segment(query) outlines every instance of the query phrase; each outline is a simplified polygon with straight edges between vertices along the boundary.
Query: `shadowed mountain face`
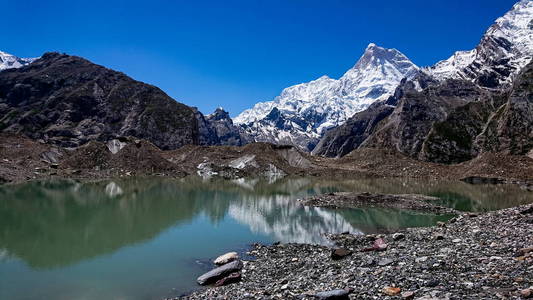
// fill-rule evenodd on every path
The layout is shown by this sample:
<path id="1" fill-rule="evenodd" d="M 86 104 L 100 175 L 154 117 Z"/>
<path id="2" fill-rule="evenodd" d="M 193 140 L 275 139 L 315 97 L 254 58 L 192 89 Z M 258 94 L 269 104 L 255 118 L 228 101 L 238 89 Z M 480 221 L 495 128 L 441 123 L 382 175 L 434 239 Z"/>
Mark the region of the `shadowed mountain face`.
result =
<path id="1" fill-rule="evenodd" d="M 395 96 L 388 101 L 378 103 L 351 118 L 343 125 L 328 132 L 312 153 L 327 156 L 342 156 L 355 149 L 365 147 L 395 149 L 412 157 L 424 160 L 443 163 L 455 163 L 469 160 L 486 151 L 500 151 L 512 154 L 526 154 L 533 146 L 533 95 L 532 91 L 533 81 L 533 61 L 518 74 L 510 88 L 502 90 L 490 90 L 479 86 L 472 81 L 449 79 L 441 83 L 431 82 L 428 87 L 420 91 L 416 89 L 413 83 L 408 81 L 399 86 Z"/>
<path id="2" fill-rule="evenodd" d="M 25 134 L 29 137 L 67 147 L 75 147 L 92 140 L 106 141 L 114 136 L 131 136 L 148 140 L 163 149 L 173 149 L 186 144 L 198 144 L 198 125 L 192 109 L 185 105 L 175 101 L 158 88 L 132 79 L 122 73 L 105 68 L 78 57 L 55 53 L 46 53 L 39 59 L 29 65 L 16 69 L 10 69 L 0 72 L 0 130 Z"/>
<path id="3" fill-rule="evenodd" d="M 533 95 L 532 91 L 533 63 L 530 63 L 517 77 L 512 87 L 506 90 L 486 90 L 469 81 L 447 80 L 443 83 L 419 92 L 409 92 L 403 96 L 392 114 L 380 124 L 373 134 L 362 143 L 362 147 L 390 147 L 416 158 L 429 161 L 445 163 L 455 163 L 469 160 L 486 151 L 499 151 L 519 155 L 526 154 L 533 146 L 533 120 L 532 116 Z"/>
<path id="4" fill-rule="evenodd" d="M 195 109 L 199 127 L 200 135 L 199 145 L 214 145 L 237 146 L 242 146 L 252 141 L 240 126 L 235 125 L 228 112 L 219 107 L 211 114 L 205 116 Z"/>

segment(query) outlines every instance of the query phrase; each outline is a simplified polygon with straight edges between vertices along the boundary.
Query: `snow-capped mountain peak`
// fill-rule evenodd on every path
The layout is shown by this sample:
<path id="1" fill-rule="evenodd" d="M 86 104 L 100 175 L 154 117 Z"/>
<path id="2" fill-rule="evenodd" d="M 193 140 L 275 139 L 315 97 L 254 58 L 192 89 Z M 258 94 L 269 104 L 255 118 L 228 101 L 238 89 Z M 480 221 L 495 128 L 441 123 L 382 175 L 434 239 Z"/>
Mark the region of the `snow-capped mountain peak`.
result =
<path id="1" fill-rule="evenodd" d="M 258 103 L 252 108 L 244 111 L 233 120 L 244 127 L 248 134 L 258 141 L 293 144 L 308 150 L 312 149 L 320 137 L 327 129 L 341 124 L 355 113 L 364 109 L 374 102 L 388 98 L 393 92 L 403 78 L 414 76 L 419 69 L 407 57 L 397 50 L 382 48 L 371 42 L 356 64 L 339 79 L 333 79 L 325 75 L 315 80 L 285 88 L 278 97 L 271 101 Z M 270 114 L 275 108 L 275 115 Z"/>
<path id="2" fill-rule="evenodd" d="M 400 81 L 405 77 L 409 78 L 415 75 L 418 69 L 404 54 L 395 49 L 388 49 L 380 47 L 371 42 L 367 47 L 363 55 L 358 61 L 355 66 L 346 72 L 339 80 L 339 89 L 338 93 L 361 103 L 366 106 L 377 100 L 386 99 L 394 90 Z"/>
<path id="3" fill-rule="evenodd" d="M 20 58 L 5 52 L 0 51 L 0 71 L 7 69 L 14 68 L 19 68 L 26 65 L 31 63 L 32 62 L 38 58 Z"/>
<path id="4" fill-rule="evenodd" d="M 493 25 L 488 29 L 475 49 L 467 51 L 459 51 L 449 58 L 432 66 L 423 70 L 437 80 L 444 80 L 450 78 L 463 79 L 475 81 L 481 86 L 492 88 L 511 83 L 514 77 L 533 57 L 533 0 L 523 0 L 518 2 L 503 16 L 497 19 Z"/>

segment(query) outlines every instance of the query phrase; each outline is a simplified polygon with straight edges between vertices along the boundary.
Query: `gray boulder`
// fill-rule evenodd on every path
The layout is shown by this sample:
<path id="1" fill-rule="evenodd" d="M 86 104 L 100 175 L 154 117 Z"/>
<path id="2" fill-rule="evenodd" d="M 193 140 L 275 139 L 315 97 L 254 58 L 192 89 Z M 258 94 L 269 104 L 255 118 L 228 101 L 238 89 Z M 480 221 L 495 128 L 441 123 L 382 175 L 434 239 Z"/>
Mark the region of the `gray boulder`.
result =
<path id="1" fill-rule="evenodd" d="M 221 279 L 232 273 L 240 271 L 243 267 L 243 263 L 239 260 L 234 260 L 236 261 L 231 262 L 219 267 L 212 270 L 204 274 L 197 278 L 197 283 L 201 285 L 205 285 L 216 282 Z"/>

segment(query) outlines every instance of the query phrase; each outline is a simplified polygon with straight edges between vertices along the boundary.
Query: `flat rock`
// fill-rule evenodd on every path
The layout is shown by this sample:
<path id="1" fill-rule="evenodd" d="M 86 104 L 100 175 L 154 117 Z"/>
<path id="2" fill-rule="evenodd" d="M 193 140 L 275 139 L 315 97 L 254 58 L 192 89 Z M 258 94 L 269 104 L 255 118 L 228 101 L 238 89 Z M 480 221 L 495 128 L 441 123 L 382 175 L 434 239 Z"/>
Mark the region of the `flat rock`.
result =
<path id="1" fill-rule="evenodd" d="M 203 285 L 209 284 L 215 282 L 232 273 L 239 271 L 243 268 L 243 264 L 241 260 L 236 260 L 219 267 L 212 270 L 204 274 L 197 278 L 198 284 Z"/>
<path id="2" fill-rule="evenodd" d="M 520 295 L 524 298 L 528 299 L 529 298 L 533 298 L 533 287 L 525 289 L 524 289 L 520 291 Z"/>
<path id="3" fill-rule="evenodd" d="M 385 259 L 381 259 L 378 263 L 379 266 L 386 266 L 392 264 L 394 261 L 392 259 L 388 258 L 383 258 Z"/>
<path id="4" fill-rule="evenodd" d="M 336 289 L 338 290 L 325 291 L 316 293 L 315 295 L 318 299 L 325 300 L 329 300 L 340 299 L 338 300 L 345 299 L 349 299 L 348 295 L 352 292 L 351 291 L 350 289 Z"/>

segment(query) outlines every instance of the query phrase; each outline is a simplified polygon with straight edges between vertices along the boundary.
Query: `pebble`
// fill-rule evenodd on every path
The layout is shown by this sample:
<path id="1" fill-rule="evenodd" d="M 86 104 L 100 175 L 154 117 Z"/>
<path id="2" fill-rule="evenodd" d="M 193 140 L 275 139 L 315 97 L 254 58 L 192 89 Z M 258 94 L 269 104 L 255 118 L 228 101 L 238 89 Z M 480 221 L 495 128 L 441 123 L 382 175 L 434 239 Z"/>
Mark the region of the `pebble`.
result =
<path id="1" fill-rule="evenodd" d="M 388 258 L 385 258 L 378 261 L 378 263 L 379 266 L 386 266 L 392 264 L 394 261 L 392 259 Z"/>
<path id="2" fill-rule="evenodd" d="M 386 287 L 382 289 L 383 293 L 389 296 L 393 296 L 398 295 L 401 291 L 401 289 L 396 287 Z"/>
<path id="3" fill-rule="evenodd" d="M 520 295 L 524 298 L 528 299 L 529 298 L 533 298 L 533 287 L 529 287 L 531 288 L 524 289 L 520 291 Z"/>
<path id="4" fill-rule="evenodd" d="M 353 253 L 352 251 L 344 248 L 337 248 L 339 249 L 334 249 L 331 254 L 331 258 L 334 260 L 338 260 L 350 255 Z"/>
<path id="5" fill-rule="evenodd" d="M 392 237 L 393 237 L 393 240 L 397 241 L 403 239 L 404 239 L 405 235 L 406 234 L 400 233 L 394 233 Z"/>

